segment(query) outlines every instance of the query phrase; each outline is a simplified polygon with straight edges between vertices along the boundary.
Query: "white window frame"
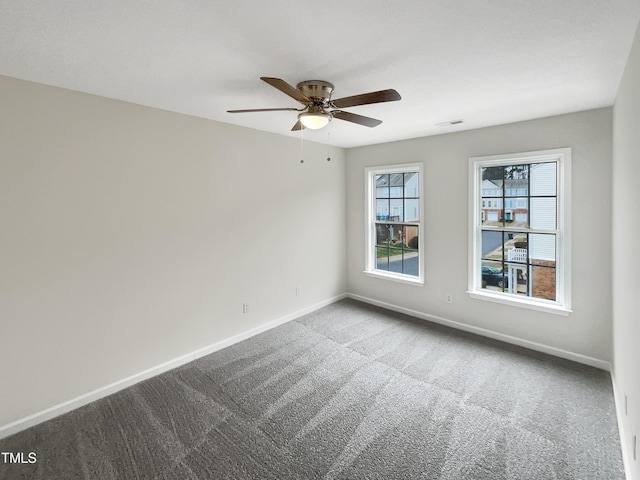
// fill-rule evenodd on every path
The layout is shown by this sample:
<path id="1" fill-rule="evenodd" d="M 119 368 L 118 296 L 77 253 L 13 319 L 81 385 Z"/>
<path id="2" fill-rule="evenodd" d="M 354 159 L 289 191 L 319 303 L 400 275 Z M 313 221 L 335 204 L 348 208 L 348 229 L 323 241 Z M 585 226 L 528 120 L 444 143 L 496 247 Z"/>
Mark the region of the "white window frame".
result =
<path id="1" fill-rule="evenodd" d="M 364 273 L 369 276 L 419 286 L 424 286 L 424 186 L 423 163 L 403 164 L 379 166 L 365 168 L 365 266 Z M 376 204 L 375 191 L 375 176 L 383 174 L 406 173 L 408 172 L 418 172 L 419 218 L 418 222 L 401 222 L 405 223 L 418 223 L 418 276 L 386 271 L 375 269 L 376 261 L 376 251 L 375 244 L 376 240 L 375 221 Z"/>
<path id="2" fill-rule="evenodd" d="M 491 156 L 473 157 L 469 158 L 469 242 L 468 293 L 471 298 L 489 301 L 567 316 L 572 312 L 571 305 L 571 148 L 560 148 L 548 150 Z M 521 296 L 505 292 L 495 292 L 482 288 L 481 264 L 481 246 L 482 226 L 480 205 L 482 180 L 481 169 L 485 167 L 550 162 L 557 161 L 557 177 L 556 181 L 557 195 L 556 261 L 556 301 Z"/>

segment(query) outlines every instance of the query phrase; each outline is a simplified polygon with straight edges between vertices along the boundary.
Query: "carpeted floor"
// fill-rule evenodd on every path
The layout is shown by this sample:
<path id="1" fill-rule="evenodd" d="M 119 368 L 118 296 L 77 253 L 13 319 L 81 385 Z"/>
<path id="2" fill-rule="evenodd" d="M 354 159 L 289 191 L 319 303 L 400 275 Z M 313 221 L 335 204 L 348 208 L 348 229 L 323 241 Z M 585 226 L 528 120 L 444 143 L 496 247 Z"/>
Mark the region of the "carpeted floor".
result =
<path id="1" fill-rule="evenodd" d="M 36 464 L 10 465 L 0 463 L 0 478 L 5 479 L 279 479 L 487 479 L 550 480 L 554 479 L 609 480 L 624 479 L 609 373 L 431 324 L 346 299 L 267 332 L 0 441 L 0 452 L 37 452 Z"/>

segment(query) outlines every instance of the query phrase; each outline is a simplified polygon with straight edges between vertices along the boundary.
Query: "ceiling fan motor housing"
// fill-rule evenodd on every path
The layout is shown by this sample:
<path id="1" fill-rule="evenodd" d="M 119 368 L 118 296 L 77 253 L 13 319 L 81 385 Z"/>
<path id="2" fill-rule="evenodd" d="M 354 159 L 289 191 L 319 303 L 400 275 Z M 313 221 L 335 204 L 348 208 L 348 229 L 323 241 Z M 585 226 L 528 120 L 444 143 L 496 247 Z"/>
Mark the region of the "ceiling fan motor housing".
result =
<path id="1" fill-rule="evenodd" d="M 332 94 L 334 90 L 333 84 L 320 80 L 309 80 L 298 83 L 296 87 L 301 93 L 313 101 L 315 106 L 328 106 Z"/>

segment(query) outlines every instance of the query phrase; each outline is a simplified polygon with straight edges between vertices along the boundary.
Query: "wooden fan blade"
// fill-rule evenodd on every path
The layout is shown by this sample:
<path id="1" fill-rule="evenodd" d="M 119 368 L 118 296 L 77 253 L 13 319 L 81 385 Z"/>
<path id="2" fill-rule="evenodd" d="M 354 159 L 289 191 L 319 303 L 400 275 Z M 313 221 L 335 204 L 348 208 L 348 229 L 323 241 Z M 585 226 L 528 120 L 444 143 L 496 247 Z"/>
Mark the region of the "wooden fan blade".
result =
<path id="1" fill-rule="evenodd" d="M 266 77 L 260 77 L 260 79 L 289 96 L 301 103 L 305 104 L 312 102 L 309 98 L 304 95 L 298 90 L 283 80 L 278 78 Z"/>
<path id="2" fill-rule="evenodd" d="M 343 108 L 361 105 L 402 100 L 400 95 L 395 89 L 389 89 L 342 98 L 331 101 L 331 104 L 337 108 Z"/>
<path id="3" fill-rule="evenodd" d="M 292 127 L 291 131 L 297 131 L 305 129 L 304 125 L 298 120 L 296 124 Z"/>
<path id="4" fill-rule="evenodd" d="M 354 123 L 369 127 L 373 127 L 377 126 L 382 123 L 382 121 L 374 118 L 359 115 L 344 111 L 337 110 L 330 112 L 332 117 Z"/>
<path id="5" fill-rule="evenodd" d="M 238 113 L 257 112 L 278 111 L 301 111 L 301 110 L 294 108 L 267 108 L 265 109 L 247 109 L 231 110 L 227 110 L 228 113 Z"/>

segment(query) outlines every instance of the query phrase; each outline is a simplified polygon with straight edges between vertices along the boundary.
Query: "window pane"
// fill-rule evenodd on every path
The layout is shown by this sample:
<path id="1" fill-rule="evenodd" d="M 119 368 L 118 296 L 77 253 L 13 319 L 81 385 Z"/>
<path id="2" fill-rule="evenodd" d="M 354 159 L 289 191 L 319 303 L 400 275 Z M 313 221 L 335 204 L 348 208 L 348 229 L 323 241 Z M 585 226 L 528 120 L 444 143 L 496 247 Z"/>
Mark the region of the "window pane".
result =
<path id="1" fill-rule="evenodd" d="M 481 208 L 481 220 L 483 226 L 503 226 L 502 217 L 503 217 L 502 210 L 497 206 L 492 206 L 494 205 L 492 201 L 488 200 L 485 207 Z"/>
<path id="2" fill-rule="evenodd" d="M 528 205 L 528 199 L 521 197 L 514 197 L 512 198 L 507 198 L 505 201 L 504 217 L 505 223 L 508 227 L 519 227 L 526 228 L 529 226 L 528 222 L 529 212 L 527 207 Z"/>
<path id="3" fill-rule="evenodd" d="M 375 269 L 388 271 L 389 267 L 389 248 L 384 246 L 376 246 L 376 254 Z"/>
<path id="4" fill-rule="evenodd" d="M 557 176 L 556 170 L 557 166 L 557 162 L 546 162 L 548 163 L 534 164 L 530 166 L 531 176 L 531 196 L 556 196 L 557 194 L 556 182 Z"/>
<path id="5" fill-rule="evenodd" d="M 417 226 L 403 226 L 402 229 L 403 235 L 402 237 L 405 250 L 410 253 L 417 253 L 418 249 L 418 234 L 419 230 Z"/>
<path id="6" fill-rule="evenodd" d="M 502 190 L 504 175 L 504 167 L 487 167 L 481 169 L 482 180 L 481 191 L 481 195 L 484 205 L 482 206 L 481 217 L 482 225 L 495 226 L 502 226 L 502 198 L 503 194 Z"/>
<path id="7" fill-rule="evenodd" d="M 403 214 L 403 199 L 391 199 L 390 202 L 389 221 L 404 221 Z"/>
<path id="8" fill-rule="evenodd" d="M 545 197 L 539 198 L 535 197 L 531 199 L 531 228 L 539 229 L 556 230 L 556 197 Z"/>
<path id="9" fill-rule="evenodd" d="M 556 236 L 552 234 L 529 234 L 531 260 L 533 264 L 555 266 L 556 256 Z"/>
<path id="10" fill-rule="evenodd" d="M 505 181 L 505 197 L 526 196 L 528 191 L 528 181 L 526 178 L 522 179 L 522 178 L 513 179 L 507 178 Z"/>
<path id="11" fill-rule="evenodd" d="M 389 257 L 388 267 L 388 271 L 396 273 L 403 273 L 403 258 L 401 252 L 400 254 L 394 255 Z"/>
<path id="12" fill-rule="evenodd" d="M 376 198 L 389 198 L 389 188 L 387 187 L 377 187 L 376 190 Z"/>
<path id="13" fill-rule="evenodd" d="M 380 175 L 376 175 L 375 177 L 376 187 L 388 187 L 389 185 L 389 175 L 387 174 L 384 174 Z"/>
<path id="14" fill-rule="evenodd" d="M 532 277 L 531 296 L 537 298 L 545 299 L 555 301 L 556 299 L 556 268 L 544 266 L 532 266 Z"/>
<path id="15" fill-rule="evenodd" d="M 482 261 L 482 288 L 495 291 L 504 291 L 508 283 L 508 279 L 503 271 L 502 263 L 500 262 Z"/>
<path id="16" fill-rule="evenodd" d="M 505 232 L 505 236 L 508 237 L 505 243 L 506 257 L 506 261 L 512 264 L 527 264 L 529 256 L 527 237 L 527 234 L 523 233 L 518 233 L 514 234 Z"/>
<path id="17" fill-rule="evenodd" d="M 389 246 L 393 250 L 402 250 L 403 226 L 395 224 L 376 224 L 376 230 L 377 238 L 376 242 L 377 246 Z M 392 251 L 389 255 L 400 253 Z"/>
<path id="18" fill-rule="evenodd" d="M 390 242 L 392 233 L 389 225 L 380 224 L 376 224 L 376 246 L 386 246 Z"/>
<path id="19" fill-rule="evenodd" d="M 388 220 L 389 212 L 389 200 L 385 199 L 376 199 L 376 220 Z"/>
<path id="20" fill-rule="evenodd" d="M 392 255 L 392 240 L 395 234 L 393 225 L 383 224 L 376 224 L 376 254 L 375 269 L 388 270 L 389 266 L 389 256 Z"/>
<path id="21" fill-rule="evenodd" d="M 402 259 L 402 273 L 408 275 L 414 276 L 418 276 L 419 268 L 419 256 L 417 252 L 409 253 L 405 253 Z"/>
<path id="22" fill-rule="evenodd" d="M 527 264 L 513 263 L 508 263 L 505 274 L 506 278 L 506 284 L 505 291 L 509 293 L 521 295 L 525 296 L 529 296 L 529 267 Z"/>
<path id="23" fill-rule="evenodd" d="M 498 166 L 494 166 L 492 167 L 485 167 L 481 168 L 481 173 L 483 182 L 488 181 L 494 185 L 493 188 L 501 188 L 502 183 L 504 176 L 504 167 Z M 485 187 L 483 184 L 483 190 Z"/>
<path id="24" fill-rule="evenodd" d="M 405 217 L 404 221 L 419 221 L 419 199 L 405 199 L 404 203 L 404 207 Z"/>
<path id="25" fill-rule="evenodd" d="M 404 185 L 404 174 L 402 173 L 394 173 L 396 174 L 391 174 L 389 175 L 390 179 L 390 185 L 393 187 L 403 187 Z"/>
<path id="26" fill-rule="evenodd" d="M 405 195 L 404 193 L 405 198 L 419 198 L 419 177 L 418 172 L 412 172 L 410 173 L 406 173 L 404 179 L 405 191 Z"/>
<path id="27" fill-rule="evenodd" d="M 482 231 L 482 241 L 481 250 L 483 259 L 499 260 L 501 263 L 503 259 L 503 232 L 487 231 Z"/>
<path id="28" fill-rule="evenodd" d="M 529 253 L 527 237 L 527 233 L 517 233 L 505 232 L 505 253 L 506 257 L 505 270 L 505 275 L 507 278 L 505 290 L 509 293 L 528 296 L 529 288 L 528 284 L 529 282 Z"/>
<path id="29" fill-rule="evenodd" d="M 403 189 L 402 187 L 392 186 L 389 190 L 389 196 L 393 198 L 402 198 L 403 194 Z"/>
<path id="30" fill-rule="evenodd" d="M 517 165 L 504 166 L 505 189 L 513 190 L 512 195 L 516 195 L 515 188 L 526 188 L 528 183 L 529 169 L 529 164 L 515 164 Z"/>

